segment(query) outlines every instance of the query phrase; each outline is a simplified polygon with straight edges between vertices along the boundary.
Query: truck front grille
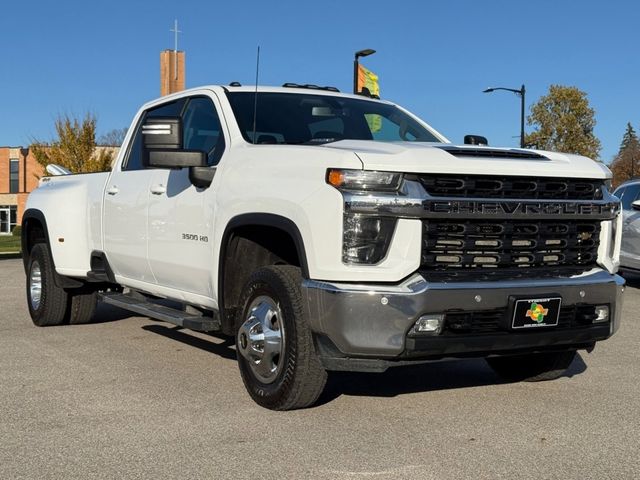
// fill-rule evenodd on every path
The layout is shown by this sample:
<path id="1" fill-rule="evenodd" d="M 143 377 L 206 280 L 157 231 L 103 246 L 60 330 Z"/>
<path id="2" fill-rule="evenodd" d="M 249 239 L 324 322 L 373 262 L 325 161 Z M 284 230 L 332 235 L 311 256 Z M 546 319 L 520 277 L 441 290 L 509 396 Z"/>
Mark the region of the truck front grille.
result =
<path id="1" fill-rule="evenodd" d="M 423 241 L 421 269 L 430 281 L 442 277 L 462 280 L 468 273 L 475 279 L 503 277 L 517 278 L 522 276 L 536 278 L 549 276 L 575 275 L 596 266 L 601 222 L 590 220 L 542 220 L 538 221 L 518 220 L 501 221 L 424 219 L 423 224 Z"/>
<path id="2" fill-rule="evenodd" d="M 603 198 L 603 181 L 588 179 L 572 179 L 541 177 L 536 177 L 465 175 L 430 175 L 420 175 L 420 181 L 429 195 L 436 197 L 447 197 L 525 199 L 539 199 L 560 200 L 564 199 L 579 200 L 599 200 Z"/>

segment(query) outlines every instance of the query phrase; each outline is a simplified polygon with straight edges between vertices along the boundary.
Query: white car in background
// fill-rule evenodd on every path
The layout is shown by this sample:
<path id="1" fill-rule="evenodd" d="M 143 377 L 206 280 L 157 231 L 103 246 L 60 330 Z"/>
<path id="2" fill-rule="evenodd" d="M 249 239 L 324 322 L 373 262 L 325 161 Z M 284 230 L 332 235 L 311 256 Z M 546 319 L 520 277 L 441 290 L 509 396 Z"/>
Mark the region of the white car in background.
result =
<path id="1" fill-rule="evenodd" d="M 625 182 L 616 189 L 614 193 L 621 201 L 623 217 L 623 227 L 620 258 L 621 269 L 640 271 L 640 179 L 636 179 Z"/>

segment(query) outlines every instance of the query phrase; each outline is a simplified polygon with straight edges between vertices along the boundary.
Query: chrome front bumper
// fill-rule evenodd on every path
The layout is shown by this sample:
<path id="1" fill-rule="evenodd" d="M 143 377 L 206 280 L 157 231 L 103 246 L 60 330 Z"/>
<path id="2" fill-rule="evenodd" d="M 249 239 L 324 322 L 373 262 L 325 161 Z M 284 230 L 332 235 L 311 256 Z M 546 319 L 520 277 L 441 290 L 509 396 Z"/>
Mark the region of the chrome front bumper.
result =
<path id="1" fill-rule="evenodd" d="M 619 328 L 624 287 L 624 278 L 595 269 L 577 277 L 557 279 L 500 281 L 488 282 L 431 283 L 417 273 L 398 285 L 373 284 L 359 285 L 308 280 L 303 283 L 303 293 L 307 301 L 308 316 L 312 330 L 317 338 L 329 339 L 339 356 L 360 358 L 389 359 L 443 356 L 450 352 L 460 355 L 484 355 L 488 352 L 514 350 L 544 346 L 548 335 L 550 345 L 582 346 L 611 336 Z M 610 304 L 610 323 L 593 328 L 592 336 L 585 335 L 585 329 L 572 335 L 573 329 L 555 333 L 550 328 L 544 333 L 518 334 L 501 331 L 501 336 L 484 336 L 484 343 L 464 342 L 461 337 L 429 336 L 436 343 L 408 338 L 408 332 L 420 316 L 427 313 L 443 313 L 449 311 L 475 311 L 508 308 L 509 296 L 542 297 L 551 294 L 560 295 L 564 306 L 583 304 Z M 456 342 L 459 346 L 453 349 L 446 346 Z M 488 341 L 495 337 L 496 341 Z"/>

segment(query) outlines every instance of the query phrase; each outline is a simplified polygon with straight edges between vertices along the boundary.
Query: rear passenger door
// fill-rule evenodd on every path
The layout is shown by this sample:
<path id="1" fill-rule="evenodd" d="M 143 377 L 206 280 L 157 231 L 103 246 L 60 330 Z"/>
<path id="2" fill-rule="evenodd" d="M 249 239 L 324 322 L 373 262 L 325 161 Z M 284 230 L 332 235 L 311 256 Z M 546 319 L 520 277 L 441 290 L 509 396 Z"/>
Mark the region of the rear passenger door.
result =
<path id="1" fill-rule="evenodd" d="M 212 270 L 213 264 L 213 224 L 216 203 L 215 178 L 211 186 L 204 189 L 194 187 L 189 179 L 189 168 L 177 169 L 156 169 L 151 182 L 150 191 L 148 226 L 148 258 L 151 269 L 158 285 L 214 299 Z M 183 148 L 207 152 L 209 169 L 215 170 L 225 150 L 225 139 L 218 111 L 217 98 L 200 95 L 188 98 L 182 112 L 183 132 Z"/>

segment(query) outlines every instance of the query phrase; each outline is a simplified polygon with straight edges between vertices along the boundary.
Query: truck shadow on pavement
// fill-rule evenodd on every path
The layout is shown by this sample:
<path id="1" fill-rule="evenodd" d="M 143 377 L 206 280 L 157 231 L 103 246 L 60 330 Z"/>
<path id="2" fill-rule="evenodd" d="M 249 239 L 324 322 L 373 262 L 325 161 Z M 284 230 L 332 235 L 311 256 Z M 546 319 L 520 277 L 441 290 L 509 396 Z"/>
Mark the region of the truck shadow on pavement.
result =
<path id="1" fill-rule="evenodd" d="M 148 332 L 151 332 L 182 343 L 217 355 L 223 358 L 235 360 L 236 358 L 235 343 L 233 338 L 222 335 L 212 334 L 203 334 L 211 337 L 212 341 L 195 336 L 184 332 L 182 327 L 176 326 L 168 326 L 160 324 L 144 325 L 142 329 Z M 214 343 L 214 339 L 218 340 L 222 343 Z"/>
<path id="2" fill-rule="evenodd" d="M 495 374 L 483 359 L 460 359 L 435 362 L 417 365 L 391 368 L 384 373 L 331 372 L 325 390 L 315 406 L 326 404 L 343 395 L 352 396 L 393 397 L 405 394 L 504 384 L 508 383 Z M 169 327 L 162 324 L 143 325 L 142 329 L 228 359 L 237 359 L 233 338 L 215 334 L 207 334 L 211 339 L 195 336 L 179 327 Z M 580 353 L 562 377 L 572 377 L 586 371 L 587 367 Z"/>
<path id="3" fill-rule="evenodd" d="M 460 360 L 448 360 L 412 366 L 391 368 L 383 373 L 366 373 L 332 372 L 324 392 L 319 400 L 318 405 L 327 403 L 343 395 L 354 396 L 393 397 L 405 394 L 504 384 L 508 383 L 495 374 L 483 359 L 462 359 Z M 586 371 L 587 367 L 579 353 L 568 370 L 562 376 L 571 378 Z"/>
<path id="4" fill-rule="evenodd" d="M 93 324 L 97 324 L 113 322 L 123 320 L 131 317 L 135 315 L 131 312 L 127 310 L 122 309 L 115 306 L 99 302 L 94 315 L 90 323 Z"/>

